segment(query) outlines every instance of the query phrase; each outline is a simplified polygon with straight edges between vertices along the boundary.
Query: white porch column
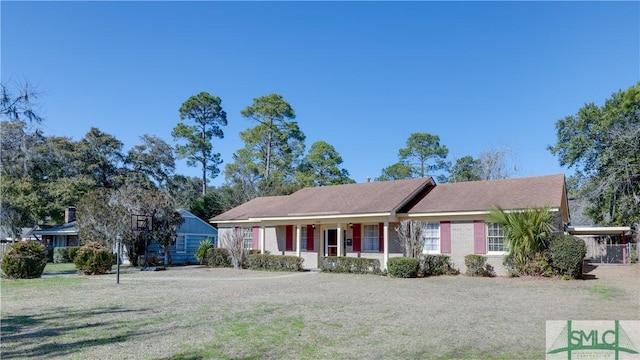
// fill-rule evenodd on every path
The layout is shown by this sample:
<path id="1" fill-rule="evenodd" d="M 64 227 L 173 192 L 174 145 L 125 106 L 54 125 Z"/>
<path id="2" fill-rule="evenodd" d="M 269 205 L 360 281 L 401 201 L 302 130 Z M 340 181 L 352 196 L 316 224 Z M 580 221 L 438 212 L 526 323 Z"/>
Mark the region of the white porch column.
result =
<path id="1" fill-rule="evenodd" d="M 300 257 L 301 255 L 301 228 L 300 224 L 297 224 L 296 227 L 296 256 Z"/>
<path id="2" fill-rule="evenodd" d="M 387 269 L 387 264 L 389 257 L 389 223 L 390 222 L 386 221 L 384 222 L 383 237 L 384 248 L 383 261 L 384 269 Z"/>
<path id="3" fill-rule="evenodd" d="M 339 222 L 337 225 L 337 256 L 343 256 L 342 251 L 343 246 L 342 231 L 341 225 Z"/>
<path id="4" fill-rule="evenodd" d="M 259 233 L 259 241 L 261 255 L 265 253 L 265 226 L 263 225 L 261 225 Z"/>

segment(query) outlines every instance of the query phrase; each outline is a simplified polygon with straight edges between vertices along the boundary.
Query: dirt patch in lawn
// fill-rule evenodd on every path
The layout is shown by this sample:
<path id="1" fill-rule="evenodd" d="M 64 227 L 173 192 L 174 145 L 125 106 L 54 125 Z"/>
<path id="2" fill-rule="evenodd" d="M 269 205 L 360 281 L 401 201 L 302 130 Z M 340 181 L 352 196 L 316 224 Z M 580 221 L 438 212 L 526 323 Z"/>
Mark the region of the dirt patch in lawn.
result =
<path id="1" fill-rule="evenodd" d="M 601 319 L 635 320 L 640 318 L 640 266 L 608 266 L 591 268 L 589 280 L 566 281 L 555 279 L 517 278 L 471 278 L 463 276 L 448 276 L 419 279 L 395 279 L 381 276 L 314 273 L 282 273 L 194 267 L 174 268 L 159 272 L 125 271 L 118 286 L 114 275 L 11 281 L 2 280 L 2 335 L 1 342 L 2 358 L 197 359 L 227 359 L 250 358 L 280 359 L 497 358 L 544 358 L 545 320 L 578 320 Z"/>

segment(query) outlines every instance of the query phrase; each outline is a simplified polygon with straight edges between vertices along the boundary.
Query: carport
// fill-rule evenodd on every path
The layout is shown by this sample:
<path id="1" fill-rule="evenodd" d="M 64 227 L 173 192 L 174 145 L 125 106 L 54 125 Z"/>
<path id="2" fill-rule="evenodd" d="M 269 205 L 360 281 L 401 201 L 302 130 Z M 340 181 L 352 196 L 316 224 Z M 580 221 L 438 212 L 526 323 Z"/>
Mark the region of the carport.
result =
<path id="1" fill-rule="evenodd" d="M 625 264 L 630 262 L 629 256 L 633 249 L 637 249 L 638 244 L 629 242 L 631 232 L 631 228 L 627 226 L 609 227 L 579 226 L 567 226 L 567 232 L 584 240 L 587 248 L 587 253 L 585 257 L 589 262 L 596 263 Z"/>

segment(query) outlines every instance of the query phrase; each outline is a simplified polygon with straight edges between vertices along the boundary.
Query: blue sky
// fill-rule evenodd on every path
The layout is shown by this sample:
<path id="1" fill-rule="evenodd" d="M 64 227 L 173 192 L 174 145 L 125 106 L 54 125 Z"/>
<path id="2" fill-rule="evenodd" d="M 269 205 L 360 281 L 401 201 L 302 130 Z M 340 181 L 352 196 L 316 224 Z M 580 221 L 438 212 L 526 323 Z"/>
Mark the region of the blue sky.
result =
<path id="1" fill-rule="evenodd" d="M 256 124 L 240 116 L 240 110 L 251 104 L 253 98 L 273 93 L 281 93 L 294 108 L 308 148 L 314 142 L 322 139 L 338 149 L 351 176 L 359 183 L 380 175 L 381 169 L 397 161 L 397 152 L 413 132 L 426 132 L 440 136 L 442 144 L 449 148 L 451 160 L 467 155 L 478 156 L 484 149 L 511 147 L 522 176 L 573 172 L 561 167 L 545 147 L 555 141 L 555 122 L 590 102 L 602 104 L 613 92 L 628 88 L 640 80 L 640 2 L 161 2 L 1 2 L 1 74 L 3 84 L 28 81 L 44 93 L 40 110 L 45 117 L 44 134 L 80 138 L 93 126 L 119 138 L 128 150 L 146 133 L 158 136 L 175 145 L 170 132 L 179 120 L 178 109 L 189 96 L 205 91 L 220 97 L 228 118 L 224 139 L 214 139 L 214 148 L 227 164 L 235 151 L 243 146 L 238 133 Z M 180 161 L 177 172 L 198 177 L 199 170 Z M 217 186 L 224 181 L 223 174 L 210 183 Z"/>

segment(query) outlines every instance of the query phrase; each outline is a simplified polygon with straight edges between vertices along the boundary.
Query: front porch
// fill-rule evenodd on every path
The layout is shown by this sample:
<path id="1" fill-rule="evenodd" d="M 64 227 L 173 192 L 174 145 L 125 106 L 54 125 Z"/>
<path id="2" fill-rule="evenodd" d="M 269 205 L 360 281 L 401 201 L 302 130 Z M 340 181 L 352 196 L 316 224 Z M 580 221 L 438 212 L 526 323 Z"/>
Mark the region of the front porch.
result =
<path id="1" fill-rule="evenodd" d="M 289 224 L 262 224 L 257 226 L 243 227 L 244 244 L 251 244 L 251 248 L 258 249 L 262 253 L 290 255 L 304 258 L 303 267 L 307 269 L 318 269 L 321 257 L 338 256 L 379 259 L 382 270 L 386 269 L 388 258 L 396 256 L 402 256 L 402 248 L 393 229 L 394 224 L 387 221 L 368 221 L 356 223 L 329 222 L 312 224 L 303 223 Z M 218 229 L 222 232 L 230 229 Z"/>

